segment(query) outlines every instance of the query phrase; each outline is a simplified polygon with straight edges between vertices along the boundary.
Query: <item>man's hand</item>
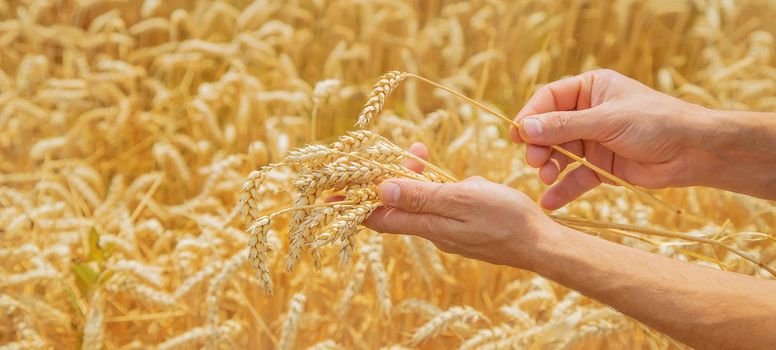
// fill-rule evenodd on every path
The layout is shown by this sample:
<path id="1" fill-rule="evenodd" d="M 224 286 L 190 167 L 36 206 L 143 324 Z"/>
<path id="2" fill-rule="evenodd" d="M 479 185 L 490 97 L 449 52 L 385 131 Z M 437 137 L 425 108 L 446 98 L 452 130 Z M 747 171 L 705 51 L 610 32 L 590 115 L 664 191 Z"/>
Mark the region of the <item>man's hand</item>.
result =
<path id="1" fill-rule="evenodd" d="M 374 211 L 365 224 L 376 231 L 416 235 L 430 240 L 444 251 L 486 261 L 531 270 L 606 304 L 688 345 L 699 348 L 771 348 L 776 340 L 776 297 L 776 282 L 699 266 L 645 252 L 597 238 L 559 225 L 552 221 L 527 197 L 518 191 L 475 177 L 456 184 L 437 184 L 401 179 L 386 180 L 381 186 L 381 198 L 386 206 Z M 423 144 L 415 144 L 409 150 L 424 159 L 427 153 Z M 424 170 L 420 162 L 409 161 L 404 165 L 417 172 Z"/>
<path id="2" fill-rule="evenodd" d="M 715 119 L 704 117 L 708 110 L 653 90 L 634 80 L 610 70 L 597 70 L 548 84 L 539 90 L 518 114 L 514 121 L 521 123 L 520 133 L 513 127 L 510 133 L 514 142 L 526 142 L 526 160 L 529 165 L 540 169 L 539 174 L 542 181 L 548 184 L 554 183 L 560 174 L 573 160 L 551 149 L 548 145 L 560 145 L 609 172 L 633 184 L 651 188 L 701 184 L 711 152 L 706 145 L 715 132 Z M 546 192 L 540 203 L 547 209 L 557 209 L 603 182 L 610 182 L 585 167 L 578 167 Z"/>
<path id="3" fill-rule="evenodd" d="M 372 229 L 381 232 L 416 235 L 428 239 L 444 251 L 497 264 L 505 264 L 531 270 L 535 263 L 535 247 L 546 236 L 561 229 L 560 225 L 549 219 L 531 199 L 522 193 L 509 187 L 493 183 L 480 177 L 472 177 L 459 183 L 449 184 L 430 183 L 406 179 L 393 179 L 384 181 L 380 186 L 381 199 L 385 205 L 372 213 L 365 224 Z M 423 158 L 427 153 L 424 145 L 416 143 L 409 150 Z M 418 162 L 411 161 L 404 164 L 418 173 L 424 168 Z"/>

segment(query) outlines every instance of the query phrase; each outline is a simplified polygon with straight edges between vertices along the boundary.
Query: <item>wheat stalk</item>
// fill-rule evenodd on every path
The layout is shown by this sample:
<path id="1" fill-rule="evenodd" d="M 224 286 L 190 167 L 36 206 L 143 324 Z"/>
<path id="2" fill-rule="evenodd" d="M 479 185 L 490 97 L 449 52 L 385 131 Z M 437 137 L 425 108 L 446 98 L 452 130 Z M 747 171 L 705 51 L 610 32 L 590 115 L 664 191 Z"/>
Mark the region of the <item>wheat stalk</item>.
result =
<path id="1" fill-rule="evenodd" d="M 364 107 L 359 115 L 356 127 L 363 130 L 371 121 L 379 116 L 383 108 L 386 99 L 392 90 L 396 88 L 399 83 L 408 77 L 416 79 L 450 93 L 455 96 L 464 100 L 467 102 L 484 110 L 519 129 L 522 127 L 519 124 L 508 118 L 501 113 L 460 93 L 445 86 L 423 77 L 415 74 L 397 71 L 392 71 L 387 73 L 379 80 L 374 89 L 370 94 L 370 99 Z M 625 181 L 567 150 L 557 145 L 551 145 L 550 147 L 555 150 L 587 167 L 599 175 L 634 192 L 650 202 L 658 206 L 669 210 L 677 214 L 682 214 L 682 211 L 644 191 L 639 189 Z"/>

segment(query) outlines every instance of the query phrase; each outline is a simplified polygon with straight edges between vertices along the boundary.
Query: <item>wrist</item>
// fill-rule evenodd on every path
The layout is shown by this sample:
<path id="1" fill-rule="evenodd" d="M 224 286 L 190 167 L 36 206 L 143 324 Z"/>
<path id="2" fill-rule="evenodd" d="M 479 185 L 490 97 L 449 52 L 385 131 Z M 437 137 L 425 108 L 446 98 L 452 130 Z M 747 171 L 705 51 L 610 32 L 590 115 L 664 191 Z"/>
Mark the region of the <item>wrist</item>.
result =
<path id="1" fill-rule="evenodd" d="M 574 244 L 582 233 L 557 223 L 553 221 L 541 234 L 541 238 L 537 240 L 531 251 L 530 257 L 527 261 L 525 269 L 532 271 L 544 276 L 551 277 L 559 273 L 559 269 L 563 268 L 557 262 L 566 257 L 573 249 Z"/>
<path id="2" fill-rule="evenodd" d="M 771 114 L 740 111 L 724 111 L 704 109 L 703 116 L 699 123 L 704 130 L 703 142 L 699 145 L 700 161 L 692 167 L 698 169 L 697 185 L 713 187 L 771 199 L 776 198 L 776 151 L 776 116 Z"/>

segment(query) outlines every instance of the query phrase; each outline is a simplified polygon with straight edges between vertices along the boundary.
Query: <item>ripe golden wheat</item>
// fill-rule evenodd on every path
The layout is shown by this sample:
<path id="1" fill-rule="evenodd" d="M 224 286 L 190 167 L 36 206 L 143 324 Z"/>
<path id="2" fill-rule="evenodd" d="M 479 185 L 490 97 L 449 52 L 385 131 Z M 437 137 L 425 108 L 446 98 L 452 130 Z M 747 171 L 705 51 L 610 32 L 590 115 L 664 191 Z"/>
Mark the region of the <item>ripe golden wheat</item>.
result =
<path id="1" fill-rule="evenodd" d="M 764 20 L 774 9 L 759 1 L 584 2 L 442 1 L 432 3 L 399 1 L 142 1 L 0 1 L 0 312 L 0 349 L 84 348 L 91 349 L 286 348 L 290 349 L 525 348 L 667 348 L 681 345 L 603 305 L 531 273 L 444 254 L 420 238 L 376 234 L 359 226 L 379 202 L 375 185 L 388 176 L 443 182 L 478 174 L 538 198 L 545 188 L 522 159 L 523 150 L 506 139 L 507 122 L 541 84 L 599 67 L 613 68 L 679 98 L 716 108 L 774 111 L 773 36 L 776 31 Z M 552 214 L 559 222 L 618 243 L 711 267 L 772 279 L 776 251 L 772 242 L 776 212 L 772 203 L 706 188 L 670 189 L 644 195 L 622 187 L 603 186 Z M 430 157 L 423 174 L 414 173 L 401 166 L 413 141 L 427 143 Z M 676 216 L 652 195 L 685 212 Z M 369 130 L 348 131 L 356 121 Z M 334 194 L 342 200 L 326 202 Z"/>

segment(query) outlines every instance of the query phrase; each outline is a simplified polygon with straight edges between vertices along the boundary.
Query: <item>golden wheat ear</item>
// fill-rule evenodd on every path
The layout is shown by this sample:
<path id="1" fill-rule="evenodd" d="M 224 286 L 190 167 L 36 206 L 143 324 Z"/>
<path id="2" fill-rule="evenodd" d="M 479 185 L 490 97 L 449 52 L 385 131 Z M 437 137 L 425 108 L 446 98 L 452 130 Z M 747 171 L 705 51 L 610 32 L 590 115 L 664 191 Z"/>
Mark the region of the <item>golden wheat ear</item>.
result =
<path id="1" fill-rule="evenodd" d="M 486 111 L 518 129 L 523 127 L 494 109 L 489 107 L 458 92 L 424 77 L 411 73 L 395 71 L 390 71 L 382 76 L 369 95 L 369 99 L 359 115 L 356 127 L 363 129 L 379 116 L 390 93 L 397 88 L 398 84 L 407 78 L 413 78 L 443 90 L 469 103 Z M 635 193 L 650 203 L 679 215 L 683 214 L 681 210 L 659 199 L 653 195 L 604 170 L 570 151 L 553 144 L 551 148 L 576 161 L 594 172 L 618 185 L 622 186 Z"/>

